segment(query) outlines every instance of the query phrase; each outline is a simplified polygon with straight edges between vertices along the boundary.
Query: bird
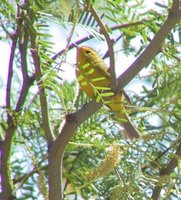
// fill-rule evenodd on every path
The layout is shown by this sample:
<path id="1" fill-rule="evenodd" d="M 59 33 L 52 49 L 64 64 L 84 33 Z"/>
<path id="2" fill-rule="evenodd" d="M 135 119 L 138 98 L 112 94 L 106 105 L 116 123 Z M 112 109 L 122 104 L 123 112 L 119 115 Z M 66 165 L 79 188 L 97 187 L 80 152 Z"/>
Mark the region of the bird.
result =
<path id="1" fill-rule="evenodd" d="M 93 48 L 86 46 L 77 46 L 76 63 L 76 76 L 81 90 L 85 92 L 89 98 L 93 99 L 98 98 L 102 96 L 103 98 L 103 93 L 107 94 L 108 90 L 110 92 L 111 77 L 108 66 L 104 63 L 104 61 L 101 57 Z M 136 139 L 140 138 L 140 134 L 131 121 L 124 105 L 124 97 L 123 92 L 116 93 L 112 92 L 106 105 L 114 114 L 116 118 L 120 119 L 121 125 L 123 127 L 123 131 L 122 131 L 125 138 L 126 139 Z"/>

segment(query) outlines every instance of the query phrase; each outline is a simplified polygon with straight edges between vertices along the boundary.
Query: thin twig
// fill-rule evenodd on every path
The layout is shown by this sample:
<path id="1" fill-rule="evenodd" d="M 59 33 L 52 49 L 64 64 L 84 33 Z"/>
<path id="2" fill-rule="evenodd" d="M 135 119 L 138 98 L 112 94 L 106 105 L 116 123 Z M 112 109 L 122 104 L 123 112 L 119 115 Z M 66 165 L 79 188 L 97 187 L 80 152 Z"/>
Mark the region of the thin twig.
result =
<path id="1" fill-rule="evenodd" d="M 150 22 L 154 20 L 152 19 L 144 19 L 139 21 L 126 23 L 125 24 L 121 24 L 111 27 L 111 29 L 112 31 L 124 28 L 127 28 L 133 26 L 143 25 L 147 22 Z"/>
<path id="2" fill-rule="evenodd" d="M 82 150 L 78 152 L 75 156 L 75 159 L 71 162 L 71 166 L 67 173 L 70 174 L 71 174 L 71 173 L 73 170 L 76 164 L 77 160 L 79 160 L 79 158 L 85 150 L 86 149 L 82 149 Z M 70 182 L 70 181 L 68 178 L 65 180 L 63 192 L 66 192 L 66 189 L 67 187 Z"/>
<path id="3" fill-rule="evenodd" d="M 114 31 L 115 30 L 117 30 L 123 28 L 127 28 L 133 26 L 137 26 L 142 25 L 146 22 L 150 20 L 143 20 L 141 21 L 128 23 L 115 26 L 109 28 Z M 70 50 L 76 47 L 77 47 L 77 45 L 81 44 L 95 37 L 93 36 L 95 35 L 89 35 L 85 37 L 76 41 L 69 45 L 68 49 Z M 56 54 L 50 59 L 55 60 L 61 55 L 62 55 L 65 49 L 62 50 Z M 101 34 L 101 29 L 100 32 Z"/>
<path id="4" fill-rule="evenodd" d="M 121 186 L 124 187 L 125 185 L 125 184 L 122 177 L 121 176 L 117 167 L 114 169 L 119 181 Z"/>
<path id="5" fill-rule="evenodd" d="M 114 91 L 116 87 L 116 82 L 115 65 L 115 60 L 113 44 L 112 40 L 110 39 L 110 35 L 109 35 L 107 30 L 101 19 L 99 17 L 97 13 L 93 7 L 92 8 L 91 6 L 90 11 L 94 17 L 100 28 L 100 31 L 104 36 L 106 40 L 108 47 L 110 59 L 109 71 L 111 75 L 110 77 L 111 79 L 111 84 L 110 86 L 112 89 Z"/>
<path id="6" fill-rule="evenodd" d="M 164 168 L 160 170 L 160 178 L 162 178 L 164 176 L 169 176 L 177 166 L 178 164 L 178 157 L 180 157 L 181 155 L 181 141 L 180 143 L 175 154 L 174 158 L 171 159 L 171 160 L 167 166 L 167 167 Z M 161 185 L 158 181 L 158 183 L 155 187 L 153 191 L 152 198 L 153 200 L 157 200 L 159 198 L 161 190 L 162 190 L 162 183 Z"/>
<path id="7" fill-rule="evenodd" d="M 164 150 L 164 151 L 159 153 L 157 157 L 149 163 L 145 164 L 141 169 L 143 172 L 149 167 L 155 167 L 153 168 L 157 167 L 159 170 L 160 165 L 158 163 L 159 159 L 161 159 L 161 157 L 162 157 L 171 149 L 175 147 L 175 146 L 178 142 L 179 141 L 175 141 L 175 142 L 170 145 L 172 146 L 170 146 Z"/>
<path id="8" fill-rule="evenodd" d="M 21 92 L 20 92 L 18 101 L 16 107 L 16 112 L 19 112 L 21 110 L 24 103 L 30 87 L 33 83 L 35 79 L 35 74 L 33 74 L 30 78 L 28 75 L 27 55 L 27 49 L 29 38 L 29 34 L 24 24 L 23 28 L 24 36 L 23 40 L 20 41 L 19 45 L 20 59 L 21 57 L 20 63 L 21 61 L 21 68 L 23 80 Z"/>
<path id="9" fill-rule="evenodd" d="M 31 52 L 35 68 L 35 72 L 36 76 L 37 84 L 39 88 L 39 93 L 41 110 L 42 118 L 42 126 L 45 133 L 46 139 L 49 147 L 51 145 L 54 139 L 53 133 L 51 129 L 49 118 L 49 114 L 48 107 L 47 99 L 45 91 L 45 89 L 42 85 L 42 77 L 40 59 L 39 54 L 39 50 L 37 46 L 36 38 L 36 34 L 33 32 L 31 32 L 30 35 L 31 48 Z M 32 21 L 33 24 L 33 14 L 31 17 L 31 11 L 30 13 L 30 18 Z"/>
<path id="10" fill-rule="evenodd" d="M 38 170 L 36 167 L 31 171 L 28 173 L 24 174 L 24 175 L 13 180 L 13 183 L 16 184 L 18 183 L 19 184 L 21 185 L 17 187 L 20 188 L 21 188 L 21 186 L 26 182 L 28 178 L 32 177 L 33 174 L 38 173 L 39 173 L 40 169 L 42 171 L 43 170 L 47 170 L 48 169 L 48 165 L 44 165 L 46 166 L 39 167 Z"/>
<path id="11" fill-rule="evenodd" d="M 10 114 L 11 102 L 10 103 L 11 99 L 11 87 L 13 75 L 13 65 L 15 53 L 17 42 L 21 29 L 22 21 L 23 23 L 23 18 L 21 17 L 17 17 L 17 28 L 14 34 L 11 34 L 12 41 L 10 57 L 9 62 L 8 71 L 6 91 L 6 104 L 8 120 L 10 120 L 11 116 Z M 21 16 L 21 14 L 18 6 L 17 9 L 18 9 L 17 11 L 17 15 L 20 16 Z"/>

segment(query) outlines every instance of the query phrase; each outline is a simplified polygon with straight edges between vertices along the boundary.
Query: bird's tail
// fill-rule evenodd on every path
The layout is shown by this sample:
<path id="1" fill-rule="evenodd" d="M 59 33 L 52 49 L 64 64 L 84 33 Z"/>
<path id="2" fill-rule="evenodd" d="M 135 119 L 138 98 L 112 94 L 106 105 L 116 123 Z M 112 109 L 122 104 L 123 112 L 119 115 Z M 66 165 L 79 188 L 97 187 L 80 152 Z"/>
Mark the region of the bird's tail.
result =
<path id="1" fill-rule="evenodd" d="M 129 117 L 123 104 L 123 95 L 119 94 L 115 94 L 111 99 L 110 103 L 108 105 L 110 109 L 114 112 L 115 116 L 121 120 L 121 126 L 125 129 L 122 131 L 125 138 L 128 139 L 136 139 L 140 137 L 138 130 L 136 129 L 129 118 Z"/>
<path id="2" fill-rule="evenodd" d="M 138 131 L 134 126 L 128 117 L 127 116 L 127 121 L 122 123 L 121 125 L 123 126 L 124 130 L 122 131 L 125 138 L 126 139 L 131 139 L 131 140 L 135 139 L 140 138 L 139 132 Z"/>

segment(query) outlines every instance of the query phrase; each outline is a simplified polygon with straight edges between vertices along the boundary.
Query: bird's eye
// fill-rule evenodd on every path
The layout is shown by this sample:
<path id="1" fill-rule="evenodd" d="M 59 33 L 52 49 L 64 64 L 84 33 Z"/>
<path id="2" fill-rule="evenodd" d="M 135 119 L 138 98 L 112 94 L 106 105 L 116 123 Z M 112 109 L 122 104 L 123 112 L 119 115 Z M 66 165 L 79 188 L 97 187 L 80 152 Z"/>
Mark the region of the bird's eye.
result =
<path id="1" fill-rule="evenodd" d="M 86 50 L 85 53 L 87 54 L 91 54 L 91 51 L 90 50 Z"/>

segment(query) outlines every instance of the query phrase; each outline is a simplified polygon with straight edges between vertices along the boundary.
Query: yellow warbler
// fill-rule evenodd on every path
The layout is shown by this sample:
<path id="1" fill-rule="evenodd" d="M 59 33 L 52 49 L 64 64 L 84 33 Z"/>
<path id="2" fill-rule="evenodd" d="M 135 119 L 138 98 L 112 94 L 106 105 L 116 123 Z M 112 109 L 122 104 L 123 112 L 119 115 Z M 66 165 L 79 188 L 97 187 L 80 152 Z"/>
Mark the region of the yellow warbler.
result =
<path id="1" fill-rule="evenodd" d="M 92 48 L 84 46 L 80 46 L 82 47 L 77 47 L 77 66 L 76 75 L 81 89 L 91 98 L 99 97 L 99 94 L 101 97 L 101 92 L 106 94 L 107 93 L 110 85 L 110 74 L 106 65 L 103 60 Z M 130 139 L 139 138 L 139 134 L 138 132 L 131 122 L 129 118 L 125 108 L 123 105 L 123 96 L 120 92 L 119 94 L 114 94 L 110 97 L 110 101 L 106 104 L 115 114 L 116 117 L 121 119 L 122 120 L 121 124 L 124 129 L 122 133 L 126 136 L 125 137 Z"/>

